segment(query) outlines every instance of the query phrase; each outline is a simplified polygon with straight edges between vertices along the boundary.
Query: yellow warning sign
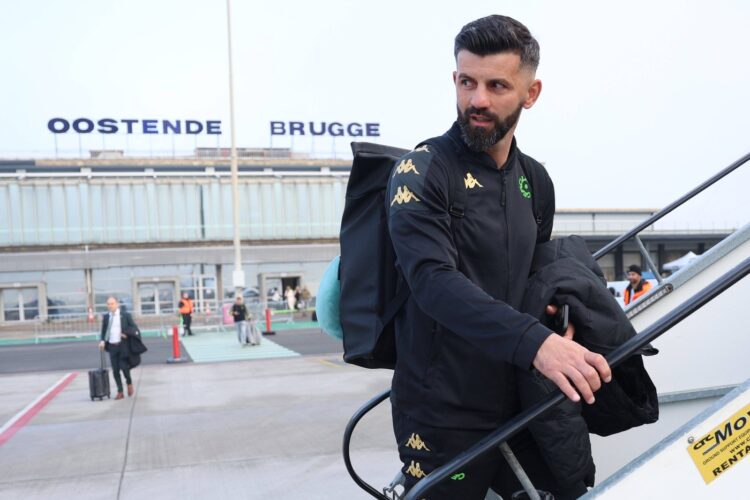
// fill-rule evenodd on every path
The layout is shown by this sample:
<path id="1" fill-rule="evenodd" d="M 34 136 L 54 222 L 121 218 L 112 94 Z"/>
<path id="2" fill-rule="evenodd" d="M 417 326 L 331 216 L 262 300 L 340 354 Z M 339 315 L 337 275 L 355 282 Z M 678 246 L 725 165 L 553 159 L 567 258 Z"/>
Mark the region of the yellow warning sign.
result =
<path id="1" fill-rule="evenodd" d="M 750 403 L 701 438 L 688 446 L 687 450 L 707 485 L 726 472 L 750 454 Z"/>

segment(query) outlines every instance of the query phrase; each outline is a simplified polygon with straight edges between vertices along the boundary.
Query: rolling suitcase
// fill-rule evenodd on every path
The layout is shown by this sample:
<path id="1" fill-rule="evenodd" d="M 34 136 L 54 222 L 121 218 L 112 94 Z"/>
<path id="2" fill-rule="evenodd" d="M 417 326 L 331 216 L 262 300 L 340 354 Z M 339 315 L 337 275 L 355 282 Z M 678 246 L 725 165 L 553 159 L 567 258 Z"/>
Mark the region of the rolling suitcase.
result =
<path id="1" fill-rule="evenodd" d="M 100 368 L 88 371 L 89 378 L 90 396 L 92 401 L 96 398 L 102 400 L 105 396 L 110 399 L 110 390 L 109 371 L 105 368 L 104 351 L 100 351 L 101 358 L 100 359 Z"/>

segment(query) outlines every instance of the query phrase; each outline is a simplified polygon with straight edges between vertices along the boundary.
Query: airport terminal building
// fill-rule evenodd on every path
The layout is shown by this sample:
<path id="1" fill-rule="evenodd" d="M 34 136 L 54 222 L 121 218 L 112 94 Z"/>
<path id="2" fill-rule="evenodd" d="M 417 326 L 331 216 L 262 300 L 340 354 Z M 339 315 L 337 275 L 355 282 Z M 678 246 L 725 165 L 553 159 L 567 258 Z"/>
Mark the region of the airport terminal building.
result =
<path id="1" fill-rule="evenodd" d="M 139 317 L 174 314 L 181 293 L 188 292 L 201 312 L 212 312 L 233 297 L 232 201 L 229 162 L 223 151 L 197 149 L 193 157 L 174 159 L 133 158 L 92 151 L 92 158 L 80 160 L 0 160 L 0 333 L 20 324 L 57 317 L 103 312 L 107 296 L 115 294 Z M 274 291 L 304 285 L 314 294 L 327 264 L 339 252 L 338 235 L 351 160 L 296 158 L 286 149 L 240 150 L 239 175 L 242 258 L 246 279 L 245 296 L 264 303 Z M 592 252 L 655 212 L 655 210 L 562 210 L 556 214 L 553 237 L 577 233 L 587 239 Z M 691 251 L 701 254 L 737 228 L 664 230 L 651 227 L 640 236 L 658 267 Z M 599 261 L 609 280 L 622 279 L 623 270 L 632 263 L 643 264 L 634 242 Z"/>

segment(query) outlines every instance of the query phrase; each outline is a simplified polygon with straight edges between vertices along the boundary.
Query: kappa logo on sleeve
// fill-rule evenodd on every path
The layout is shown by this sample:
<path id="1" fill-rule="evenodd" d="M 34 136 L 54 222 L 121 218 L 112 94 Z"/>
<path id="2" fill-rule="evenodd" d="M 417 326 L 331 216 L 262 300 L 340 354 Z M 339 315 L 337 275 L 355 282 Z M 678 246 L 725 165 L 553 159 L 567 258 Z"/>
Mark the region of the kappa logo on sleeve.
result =
<path id="1" fill-rule="evenodd" d="M 428 153 L 430 152 L 427 145 L 423 145 L 419 147 L 415 149 L 414 148 L 414 152 L 424 152 Z"/>
<path id="2" fill-rule="evenodd" d="M 402 187 L 398 187 L 394 198 L 391 203 L 391 207 L 395 204 L 407 204 L 412 201 L 419 202 L 421 201 L 411 192 L 407 186 Z"/>
<path id="3" fill-rule="evenodd" d="M 473 189 L 477 187 L 483 188 L 483 185 L 479 183 L 477 179 L 473 177 L 471 173 L 467 173 L 465 178 L 464 181 L 466 189 Z"/>
<path id="4" fill-rule="evenodd" d="M 393 177 L 399 174 L 413 173 L 417 175 L 420 175 L 411 159 L 403 160 L 399 164 L 396 169 Z"/>

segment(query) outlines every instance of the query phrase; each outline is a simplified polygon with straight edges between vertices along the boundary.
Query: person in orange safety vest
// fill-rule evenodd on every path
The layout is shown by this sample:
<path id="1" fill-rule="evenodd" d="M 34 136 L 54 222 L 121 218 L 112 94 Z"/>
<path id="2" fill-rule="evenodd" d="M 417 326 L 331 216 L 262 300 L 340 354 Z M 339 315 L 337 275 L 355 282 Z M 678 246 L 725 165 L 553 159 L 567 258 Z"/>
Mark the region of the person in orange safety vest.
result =
<path id="1" fill-rule="evenodd" d="M 627 278 L 630 283 L 624 291 L 624 303 L 627 305 L 636 300 L 649 291 L 652 287 L 650 283 L 642 278 L 641 268 L 637 265 L 631 265 L 628 269 L 628 273 Z"/>
<path id="2" fill-rule="evenodd" d="M 183 293 L 181 299 L 179 303 L 179 313 L 181 314 L 184 330 L 184 335 L 193 335 L 192 331 L 190 327 L 192 318 L 192 314 L 194 310 L 193 303 L 191 299 L 189 298 L 188 293 Z"/>

